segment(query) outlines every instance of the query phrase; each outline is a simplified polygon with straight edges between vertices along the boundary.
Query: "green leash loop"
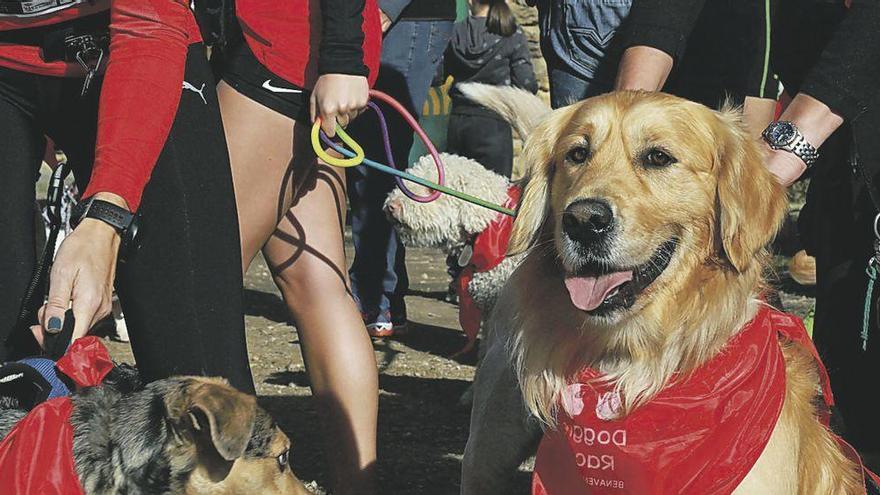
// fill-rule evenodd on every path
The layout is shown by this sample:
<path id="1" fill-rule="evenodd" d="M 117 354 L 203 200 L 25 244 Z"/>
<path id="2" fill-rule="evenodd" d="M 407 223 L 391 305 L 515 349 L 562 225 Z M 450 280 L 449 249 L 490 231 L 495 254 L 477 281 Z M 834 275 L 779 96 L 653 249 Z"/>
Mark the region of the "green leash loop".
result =
<path id="1" fill-rule="evenodd" d="M 869 331 L 869 320 L 871 309 L 872 296 L 875 282 L 877 278 L 877 271 L 873 257 L 869 262 L 866 270 L 866 274 L 869 280 L 868 281 L 864 308 L 863 321 L 863 325 L 861 333 L 862 345 L 863 351 L 866 351 Z"/>

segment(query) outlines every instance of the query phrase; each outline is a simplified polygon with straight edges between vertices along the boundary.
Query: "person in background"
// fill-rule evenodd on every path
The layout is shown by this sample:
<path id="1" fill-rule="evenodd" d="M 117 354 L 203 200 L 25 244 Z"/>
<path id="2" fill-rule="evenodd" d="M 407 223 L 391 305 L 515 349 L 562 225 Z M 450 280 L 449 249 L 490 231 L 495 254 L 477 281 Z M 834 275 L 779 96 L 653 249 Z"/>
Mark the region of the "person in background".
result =
<path id="1" fill-rule="evenodd" d="M 773 27 L 779 11 L 779 0 L 742 0 L 735 2 L 714 2 L 702 0 L 676 0 L 669 2 L 654 0 L 637 0 L 633 5 L 628 19 L 618 38 L 618 49 L 624 49 L 617 81 L 617 89 L 662 90 L 716 108 L 729 103 L 742 107 L 744 121 L 756 139 L 775 116 L 780 86 L 771 53 L 772 40 L 778 36 Z M 774 243 L 775 253 L 797 252 L 800 241 L 796 235 L 788 243 Z M 783 304 L 778 290 L 768 290 L 766 296 L 773 305 L 781 309 Z M 788 215 L 782 231 L 792 232 L 797 230 L 793 215 Z"/>
<path id="2" fill-rule="evenodd" d="M 355 255 L 349 271 L 352 291 L 357 301 L 369 335 L 376 337 L 388 337 L 405 330 L 407 315 L 404 297 L 409 285 L 405 264 L 405 250 L 383 211 L 384 200 L 395 184 L 393 177 L 364 166 L 346 169 L 352 221 L 352 233 Z M 438 64 L 450 38 L 456 13 L 455 0 L 379 0 L 384 35 L 379 73 L 375 88 L 395 97 L 415 118 L 420 114 Z M 377 102 L 386 117 L 395 164 L 401 168 L 407 166 L 413 141 L 413 131 L 396 112 L 382 102 Z M 385 157 L 377 116 L 369 110 L 355 122 L 348 131 L 363 147 L 367 157 Z"/>
<path id="3" fill-rule="evenodd" d="M 869 260 L 878 259 L 876 219 L 880 211 L 880 141 L 876 138 L 880 123 L 880 2 L 865 0 L 804 1 L 781 0 L 773 62 L 788 93 L 795 96 L 779 118 L 763 132 L 767 143 L 767 166 L 787 187 L 804 174 L 812 174 L 806 203 L 797 221 L 807 252 L 816 258 L 816 301 L 813 338 L 830 375 L 835 401 L 842 423 L 835 425 L 839 433 L 860 452 L 867 467 L 876 472 L 880 467 L 880 425 L 877 421 L 874 394 L 876 379 L 880 374 L 880 335 L 878 331 L 878 289 L 869 294 Z M 781 144 L 786 135 L 806 144 L 798 147 Z M 818 148 L 818 160 L 807 151 Z"/>
<path id="4" fill-rule="evenodd" d="M 817 284 L 813 338 L 829 372 L 838 412 L 836 428 L 862 455 L 868 468 L 880 469 L 880 430 L 873 407 L 872 379 L 880 374 L 880 346 L 876 343 L 878 320 L 877 291 L 866 292 L 869 280 L 867 259 L 880 259 L 875 246 L 875 218 L 880 212 L 880 193 L 876 188 L 880 173 L 880 144 L 875 135 L 880 123 L 880 2 L 866 0 L 764 1 L 764 23 L 774 47 L 764 45 L 765 60 L 760 67 L 774 67 L 788 93 L 795 96 L 777 121 L 767 117 L 769 102 L 745 97 L 744 118 L 755 135 L 761 135 L 767 144 L 767 166 L 787 187 L 808 171 L 812 173 L 806 204 L 797 221 L 808 253 L 816 257 Z M 618 79 L 618 88 L 657 90 L 663 87 L 684 46 L 686 32 L 693 27 L 704 1 L 698 0 L 642 0 L 651 7 L 640 15 L 633 8 L 633 17 L 644 23 L 641 30 L 634 26 L 632 42 L 624 54 Z M 727 67 L 737 60 L 720 56 L 712 60 L 716 67 Z M 720 25 L 707 27 L 705 32 L 731 25 L 731 18 L 719 18 Z M 870 313 L 864 328 L 866 297 Z M 650 37 L 662 39 L 659 44 L 647 42 Z"/>
<path id="5" fill-rule="evenodd" d="M 475 82 L 487 84 L 515 86 L 536 93 L 538 88 L 526 37 L 518 26 L 511 10 L 505 0 L 469 0 L 470 16 L 455 25 L 452 39 L 443 58 L 443 79 L 451 75 L 455 81 L 449 93 L 452 101 L 452 108 L 447 128 L 447 151 L 476 160 L 489 170 L 510 178 L 513 165 L 513 140 L 511 126 L 499 115 L 466 98 L 457 88 L 458 83 Z M 446 259 L 447 271 L 451 279 L 445 298 L 447 302 L 458 303 L 457 280 L 462 270 L 459 261 L 460 252 L 456 250 L 449 253 Z"/>
<path id="6" fill-rule="evenodd" d="M 348 287 L 344 246 L 345 210 L 345 176 L 342 170 L 317 161 L 308 133 L 318 117 L 325 132 L 333 137 L 337 126 L 347 126 L 367 104 L 369 87 L 377 75 L 381 39 L 380 16 L 376 0 L 328 0 L 296 2 L 269 0 L 223 0 L 220 5 L 198 2 L 206 38 L 220 31 L 212 58 L 222 80 L 218 85 L 219 102 L 229 149 L 241 235 L 242 273 L 261 250 L 296 326 L 312 392 L 324 431 L 324 449 L 331 472 L 330 487 L 335 494 L 375 494 L 376 445 L 378 404 L 378 374 L 373 348 Z"/>
<path id="7" fill-rule="evenodd" d="M 536 93 L 538 88 L 526 37 L 518 27 L 511 11 L 505 0 L 469 0 L 471 15 L 454 27 L 452 40 L 445 53 L 443 63 L 444 73 L 453 77 L 455 84 L 450 91 L 452 109 L 447 131 L 447 151 L 476 160 L 488 169 L 510 178 L 513 164 L 512 127 L 497 114 L 464 97 L 456 88 L 459 83 L 476 82 L 487 84 L 515 86 Z"/>
<path id="8" fill-rule="evenodd" d="M 525 0 L 528 5 L 536 6 L 538 10 L 541 39 L 541 49 L 547 65 L 552 108 L 558 108 L 612 90 L 614 83 L 618 57 L 608 52 L 616 32 L 627 17 L 633 0 Z"/>

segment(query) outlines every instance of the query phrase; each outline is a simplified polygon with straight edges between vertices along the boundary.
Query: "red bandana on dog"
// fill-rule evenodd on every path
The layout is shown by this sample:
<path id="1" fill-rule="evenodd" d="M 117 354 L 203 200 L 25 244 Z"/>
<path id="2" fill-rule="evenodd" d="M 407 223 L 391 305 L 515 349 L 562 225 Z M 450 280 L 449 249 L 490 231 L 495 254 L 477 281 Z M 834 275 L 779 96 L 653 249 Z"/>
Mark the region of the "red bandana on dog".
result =
<path id="1" fill-rule="evenodd" d="M 577 382 L 568 386 L 562 397 L 557 431 L 547 431 L 538 450 L 532 486 L 533 495 L 563 495 L 587 492 L 595 494 L 646 493 L 729 494 L 740 484 L 764 450 L 780 414 L 785 392 L 785 365 L 779 342 L 780 337 L 808 347 L 821 363 L 800 319 L 762 305 L 757 314 L 716 356 L 689 375 L 671 383 L 649 402 L 621 419 L 613 419 L 620 406 L 620 398 L 611 386 L 595 383 L 601 374 L 589 368 L 578 376 Z M 819 365 L 824 400 L 830 405 L 832 397 L 825 369 Z"/>
<path id="2" fill-rule="evenodd" d="M 475 273 L 485 272 L 497 266 L 505 257 L 507 250 L 514 217 L 499 213 L 486 229 L 476 236 L 474 241 L 472 254 L 468 264 L 461 273 L 458 280 L 459 310 L 459 321 L 467 337 L 467 342 L 465 346 L 459 353 L 468 352 L 474 345 L 480 328 L 481 314 L 468 290 L 468 286 Z M 507 192 L 508 197 L 503 206 L 507 208 L 515 208 L 519 201 L 522 190 L 517 186 L 510 186 Z"/>
<path id="3" fill-rule="evenodd" d="M 0 442 L 0 493 L 22 495 L 83 495 L 75 468 L 73 457 L 73 431 L 69 418 L 73 408 L 69 397 L 59 397 L 42 403 L 34 408 Z M 81 387 L 99 385 L 112 368 L 113 364 L 106 349 L 96 337 L 84 337 L 74 342 L 66 353 L 56 364 L 57 368 Z"/>

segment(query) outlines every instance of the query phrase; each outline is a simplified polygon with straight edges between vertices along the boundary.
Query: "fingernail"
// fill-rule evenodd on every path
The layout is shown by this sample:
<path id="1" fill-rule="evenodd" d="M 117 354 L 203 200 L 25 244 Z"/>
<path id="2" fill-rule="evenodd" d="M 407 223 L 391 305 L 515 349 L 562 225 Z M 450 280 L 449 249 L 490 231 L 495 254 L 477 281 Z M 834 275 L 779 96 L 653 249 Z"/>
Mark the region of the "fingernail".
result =
<path id="1" fill-rule="evenodd" d="M 61 330 L 62 326 L 62 322 L 61 318 L 57 317 L 50 317 L 47 324 L 47 330 L 51 332 L 57 332 Z"/>

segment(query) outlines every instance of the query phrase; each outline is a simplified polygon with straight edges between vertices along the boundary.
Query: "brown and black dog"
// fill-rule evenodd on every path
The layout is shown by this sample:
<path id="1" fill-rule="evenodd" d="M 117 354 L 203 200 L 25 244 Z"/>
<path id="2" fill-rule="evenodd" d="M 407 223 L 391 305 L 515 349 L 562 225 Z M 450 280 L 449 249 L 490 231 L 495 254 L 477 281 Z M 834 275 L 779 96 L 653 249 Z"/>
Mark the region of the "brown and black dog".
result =
<path id="1" fill-rule="evenodd" d="M 255 397 L 239 392 L 221 379 L 185 376 L 161 380 L 142 386 L 131 386 L 131 380 L 87 389 L 72 396 L 73 458 L 81 486 L 87 494 L 123 493 L 134 494 L 310 494 L 292 472 L 288 462 L 291 443 L 266 411 L 259 407 Z M 27 413 L 16 409 L 0 409 L 0 439 Z"/>

